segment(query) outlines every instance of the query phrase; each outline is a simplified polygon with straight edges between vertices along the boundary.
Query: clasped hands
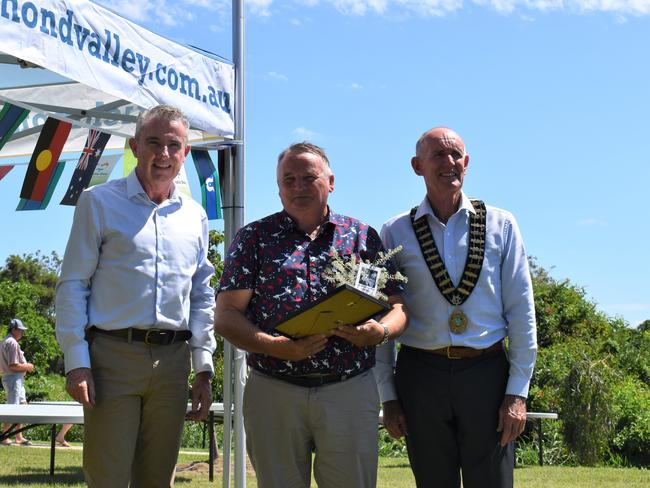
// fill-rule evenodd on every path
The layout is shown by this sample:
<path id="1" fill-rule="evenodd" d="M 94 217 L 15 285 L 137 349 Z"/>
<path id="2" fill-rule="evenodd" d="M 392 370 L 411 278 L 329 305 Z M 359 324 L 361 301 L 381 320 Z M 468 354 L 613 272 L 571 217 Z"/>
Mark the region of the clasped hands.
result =
<path id="1" fill-rule="evenodd" d="M 373 319 L 357 326 L 349 325 L 342 325 L 330 330 L 328 334 L 317 334 L 295 339 L 288 338 L 283 336 L 274 337 L 275 348 L 273 356 L 286 360 L 299 361 L 310 357 L 316 354 L 325 348 L 327 344 L 328 336 L 335 336 L 343 338 L 358 347 L 368 347 L 377 345 L 382 341 L 384 334 L 384 330 L 383 326 Z"/>

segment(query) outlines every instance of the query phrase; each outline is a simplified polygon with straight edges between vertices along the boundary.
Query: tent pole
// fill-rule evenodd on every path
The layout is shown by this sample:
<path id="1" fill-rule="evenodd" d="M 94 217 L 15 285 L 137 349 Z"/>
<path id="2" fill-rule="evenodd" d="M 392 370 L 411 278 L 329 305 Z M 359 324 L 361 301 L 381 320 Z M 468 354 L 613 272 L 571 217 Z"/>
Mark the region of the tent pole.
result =
<path id="1" fill-rule="evenodd" d="M 245 178 L 245 64 L 245 27 L 244 0 L 233 0 L 233 29 L 233 59 L 235 67 L 235 139 L 241 141 L 241 145 L 236 148 L 234 161 L 233 176 L 233 204 L 232 227 L 238 229 L 244 224 Z M 235 462 L 235 488 L 246 488 L 246 461 L 245 438 L 243 419 L 243 393 L 247 375 L 247 371 L 244 352 L 233 347 L 234 365 L 234 408 Z"/>

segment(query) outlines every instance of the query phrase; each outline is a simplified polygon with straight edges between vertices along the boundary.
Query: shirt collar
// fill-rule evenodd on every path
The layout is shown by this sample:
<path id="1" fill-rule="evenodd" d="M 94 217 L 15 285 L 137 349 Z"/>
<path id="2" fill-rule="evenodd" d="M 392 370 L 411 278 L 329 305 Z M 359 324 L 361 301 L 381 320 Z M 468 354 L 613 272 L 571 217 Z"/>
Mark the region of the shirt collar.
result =
<path id="1" fill-rule="evenodd" d="M 298 230 L 298 226 L 296 224 L 294 219 L 284 210 L 278 213 L 279 219 L 279 226 L 285 230 Z M 340 226 L 345 224 L 343 216 L 332 211 L 328 205 L 328 212 L 325 219 L 324 224 L 330 224 L 336 226 Z"/>
<path id="2" fill-rule="evenodd" d="M 131 199 L 132 198 L 139 194 L 141 194 L 149 200 L 150 200 L 146 192 L 143 188 L 136 174 L 135 168 L 133 169 L 126 178 L 127 194 L 127 198 Z M 175 201 L 180 199 L 181 195 L 176 186 L 172 182 L 172 189 L 171 194 L 168 200 L 171 201 Z"/>
<path id="3" fill-rule="evenodd" d="M 429 215 L 437 221 L 438 219 L 432 209 L 426 195 L 418 208 L 415 215 L 415 220 L 416 220 L 425 215 Z M 460 205 L 457 211 L 454 215 L 460 212 L 464 212 L 476 214 L 476 211 L 469 198 L 461 190 L 461 200 Z"/>

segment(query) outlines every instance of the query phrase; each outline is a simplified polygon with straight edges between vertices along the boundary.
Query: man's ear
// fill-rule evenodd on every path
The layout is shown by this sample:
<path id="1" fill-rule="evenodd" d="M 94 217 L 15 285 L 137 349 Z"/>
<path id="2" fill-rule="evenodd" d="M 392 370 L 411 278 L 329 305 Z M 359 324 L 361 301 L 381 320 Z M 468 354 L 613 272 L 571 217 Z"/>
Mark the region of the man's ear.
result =
<path id="1" fill-rule="evenodd" d="M 464 165 L 463 163 L 464 172 L 466 172 L 469 164 L 470 158 L 470 157 L 467 153 L 464 158 Z"/>
<path id="2" fill-rule="evenodd" d="M 334 183 L 335 179 L 334 174 L 331 174 L 329 177 L 329 191 L 330 193 L 333 192 L 334 188 Z"/>
<path id="3" fill-rule="evenodd" d="M 414 156 L 411 160 L 411 165 L 414 171 L 418 176 L 422 176 L 420 169 L 420 161 L 418 157 Z"/>
<path id="4" fill-rule="evenodd" d="M 136 138 L 130 138 L 128 142 L 129 142 L 129 146 L 131 149 L 135 157 L 136 156 L 137 158 L 137 143 L 135 139 Z"/>
<path id="5" fill-rule="evenodd" d="M 185 153 L 184 155 L 186 158 L 189 153 L 191 149 L 191 145 L 187 144 L 185 148 Z"/>

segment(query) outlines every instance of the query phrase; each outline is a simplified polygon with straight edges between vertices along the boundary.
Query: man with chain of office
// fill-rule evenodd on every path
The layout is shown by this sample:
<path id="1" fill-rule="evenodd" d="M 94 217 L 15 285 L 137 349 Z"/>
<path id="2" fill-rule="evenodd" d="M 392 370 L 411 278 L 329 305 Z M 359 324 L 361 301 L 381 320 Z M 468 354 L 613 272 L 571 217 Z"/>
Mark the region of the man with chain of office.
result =
<path id="1" fill-rule="evenodd" d="M 395 362 L 396 347 L 390 343 L 378 349 L 376 374 L 384 410 L 384 425 L 393 437 L 406 436 L 409 457 L 418 487 L 459 488 L 461 476 L 464 488 L 504 488 L 513 486 L 514 440 L 524 429 L 526 418 L 526 399 L 536 356 L 536 327 L 532 285 L 527 258 L 517 222 L 511 213 L 469 198 L 461 191 L 470 159 L 460 135 L 447 128 L 434 128 L 424 133 L 418 141 L 411 165 L 416 174 L 425 179 L 426 196 L 420 205 L 385 222 L 381 234 L 385 247 L 390 248 L 402 243 L 404 250 L 394 257 L 395 264 L 408 279 L 403 296 L 410 318 L 410 326 L 399 339 L 401 346 Z"/>

